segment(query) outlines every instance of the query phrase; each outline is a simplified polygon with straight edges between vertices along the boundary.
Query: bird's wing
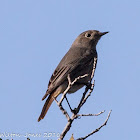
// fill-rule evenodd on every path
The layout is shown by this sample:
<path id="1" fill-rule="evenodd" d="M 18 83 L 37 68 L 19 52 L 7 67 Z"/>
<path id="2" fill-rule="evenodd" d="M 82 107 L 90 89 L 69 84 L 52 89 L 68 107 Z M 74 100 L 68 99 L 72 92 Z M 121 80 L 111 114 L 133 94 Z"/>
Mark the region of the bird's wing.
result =
<path id="1" fill-rule="evenodd" d="M 48 87 L 48 91 L 47 89 L 46 93 L 43 98 L 44 99 L 46 98 L 48 94 L 49 94 L 54 90 L 66 80 L 69 73 L 70 74 L 74 69 L 78 68 L 76 67 L 82 68 L 81 66 L 87 65 L 86 64 L 89 60 L 93 59 L 94 55 L 92 55 L 88 53 L 86 53 L 84 49 L 82 49 L 81 54 L 75 52 L 80 51 L 77 49 L 76 48 L 74 52 L 72 51 L 74 53 L 71 53 L 71 49 L 70 49 L 60 62 L 59 64 L 52 75 L 49 82 Z M 80 55 L 77 57 L 73 56 L 75 55 Z M 83 50 L 83 54 L 82 52 Z"/>

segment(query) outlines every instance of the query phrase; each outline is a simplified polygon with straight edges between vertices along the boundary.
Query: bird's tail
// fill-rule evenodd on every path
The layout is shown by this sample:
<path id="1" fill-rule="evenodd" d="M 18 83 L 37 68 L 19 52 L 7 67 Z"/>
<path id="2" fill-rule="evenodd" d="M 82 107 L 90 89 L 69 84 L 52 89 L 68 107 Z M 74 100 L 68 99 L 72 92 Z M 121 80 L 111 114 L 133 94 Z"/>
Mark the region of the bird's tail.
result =
<path id="1" fill-rule="evenodd" d="M 46 101 L 44 105 L 41 113 L 38 119 L 38 122 L 45 117 L 46 114 L 51 105 L 54 100 L 54 98 L 55 98 L 61 93 L 57 90 L 56 90 L 50 94 Z"/>

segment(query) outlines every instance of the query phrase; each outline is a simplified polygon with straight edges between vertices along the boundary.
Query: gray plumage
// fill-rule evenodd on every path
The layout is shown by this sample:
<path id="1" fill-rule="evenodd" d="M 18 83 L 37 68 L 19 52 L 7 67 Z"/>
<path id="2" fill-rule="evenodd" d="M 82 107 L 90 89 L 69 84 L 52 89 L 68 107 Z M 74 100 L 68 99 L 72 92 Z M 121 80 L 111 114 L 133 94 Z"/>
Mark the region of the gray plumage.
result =
<path id="1" fill-rule="evenodd" d="M 60 93 L 64 92 L 68 85 L 68 82 L 67 77 L 69 73 L 70 75 L 71 81 L 72 81 L 79 76 L 81 76 L 85 74 L 89 74 L 90 75 L 86 77 L 78 80 L 71 88 L 68 92 L 68 93 L 72 93 L 77 91 L 79 89 L 85 85 L 90 81 L 91 77 L 92 70 L 93 66 L 94 58 L 97 58 L 96 45 L 101 37 L 102 36 L 109 32 L 104 32 L 102 33 L 96 30 L 89 30 L 80 34 L 73 43 L 71 47 L 64 57 L 62 59 L 55 70 L 50 79 L 46 93 L 42 99 L 43 100 L 49 95 L 48 99 L 47 99 L 45 104 L 42 110 L 42 112 L 38 120 L 39 121 L 44 118 L 44 117 L 48 110 L 53 100 L 52 96 L 53 97 L 57 97 Z"/>

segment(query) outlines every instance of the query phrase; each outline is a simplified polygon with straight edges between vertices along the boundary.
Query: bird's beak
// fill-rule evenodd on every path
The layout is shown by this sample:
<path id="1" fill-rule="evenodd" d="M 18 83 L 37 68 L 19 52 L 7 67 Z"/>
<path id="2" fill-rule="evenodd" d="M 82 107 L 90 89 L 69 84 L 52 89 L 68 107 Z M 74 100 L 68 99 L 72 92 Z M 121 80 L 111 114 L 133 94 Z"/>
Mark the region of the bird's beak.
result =
<path id="1" fill-rule="evenodd" d="M 100 34 L 99 32 L 100 36 L 102 36 L 110 32 L 100 32 Z"/>

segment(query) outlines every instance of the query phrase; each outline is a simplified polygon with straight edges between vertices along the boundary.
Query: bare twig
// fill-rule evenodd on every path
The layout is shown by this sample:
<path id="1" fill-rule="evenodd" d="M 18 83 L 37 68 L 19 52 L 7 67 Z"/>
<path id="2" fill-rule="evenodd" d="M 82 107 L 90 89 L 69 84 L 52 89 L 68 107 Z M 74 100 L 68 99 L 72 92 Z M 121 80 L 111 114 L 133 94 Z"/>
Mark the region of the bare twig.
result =
<path id="1" fill-rule="evenodd" d="M 101 113 L 95 114 L 78 114 L 80 110 L 80 109 L 86 101 L 91 94 L 94 88 L 94 85 L 95 81 L 93 81 L 92 85 L 91 83 L 94 76 L 97 60 L 97 58 L 94 58 L 93 71 L 92 69 L 91 80 L 89 81 L 89 85 L 87 85 L 81 99 L 79 104 L 78 104 L 77 108 L 73 109 L 75 110 L 73 112 L 68 101 L 66 97 L 66 95 L 69 90 L 77 81 L 78 80 L 87 76 L 89 75 L 87 74 L 86 74 L 82 76 L 80 76 L 74 79 L 74 81 L 71 81 L 71 79 L 69 73 L 67 78 L 68 80 L 68 86 L 65 91 L 64 91 L 62 96 L 59 102 L 55 99 L 54 99 L 62 112 L 66 117 L 68 121 L 65 127 L 60 136 L 59 140 L 63 140 L 63 139 L 67 133 L 69 131 L 74 120 L 78 118 L 80 116 L 97 116 L 105 112 L 103 111 L 99 112 Z M 66 100 L 69 106 L 71 111 L 72 111 L 72 116 L 70 117 L 67 111 L 62 107 L 62 103 L 65 97 L 66 99 Z M 109 118 L 111 112 L 110 112 L 107 119 L 104 124 L 97 129 L 86 136 L 82 138 L 77 139 L 79 140 L 83 140 L 96 132 L 97 132 L 105 125 L 106 125 L 107 122 Z M 89 92 L 87 91 L 89 90 Z M 87 93 L 88 92 L 88 95 Z"/>
<path id="2" fill-rule="evenodd" d="M 103 127 L 106 125 L 110 117 L 111 111 L 112 111 L 111 109 L 107 117 L 107 118 L 103 124 L 98 128 L 93 131 L 84 137 L 79 138 L 76 140 L 84 140 L 90 136 L 97 132 Z"/>
<path id="3" fill-rule="evenodd" d="M 78 118 L 77 117 L 77 113 L 78 114 L 81 107 L 86 101 L 88 97 L 86 98 L 85 98 L 87 91 L 88 93 L 89 88 L 88 85 L 85 89 L 85 90 L 78 106 L 73 113 L 71 118 L 69 120 L 66 126 L 60 136 L 60 140 L 64 140 L 63 139 L 68 131 L 69 131 L 70 128 L 72 123 L 73 123 L 74 119 Z M 68 75 L 68 86 L 66 90 L 64 92 L 62 96 L 58 105 L 59 107 L 62 106 L 62 104 L 61 106 L 62 102 L 64 99 L 68 91 L 71 87 L 71 86 L 75 84 L 75 82 L 78 82 L 76 81 L 87 76 L 89 75 L 87 74 L 85 74 L 85 75 L 77 77 L 76 79 L 75 77 L 75 80 L 71 82 L 70 75 Z M 92 90 L 93 92 L 94 84 L 94 80 L 92 85 L 91 82 L 94 76 L 96 66 L 97 60 L 97 58 L 94 58 L 93 69 L 92 71 L 90 83 L 91 85 L 89 94 L 91 94 Z"/>
<path id="4" fill-rule="evenodd" d="M 97 62 L 97 58 L 94 58 L 93 68 L 91 76 L 91 82 L 93 78 L 95 73 L 96 66 Z"/>
<path id="5" fill-rule="evenodd" d="M 94 82 L 95 84 L 95 79 L 91 85 L 90 91 L 89 92 L 86 97 L 85 96 L 80 105 L 80 107 L 83 106 L 83 105 L 91 94 L 94 88 L 94 84 L 95 86 Z"/>
<path id="6" fill-rule="evenodd" d="M 75 110 L 76 110 L 76 113 L 78 113 L 82 105 L 81 105 L 85 97 L 85 96 L 89 89 L 87 88 L 89 87 L 86 87 L 82 97 L 78 106 Z"/>
<path id="7" fill-rule="evenodd" d="M 68 86 L 66 90 L 64 91 L 62 96 L 59 102 L 59 105 L 61 105 L 63 100 L 64 100 L 65 97 L 70 88 L 75 84 L 75 82 L 79 81 L 78 80 L 88 76 L 88 74 L 86 74 L 82 76 L 80 76 L 76 78 L 75 79 L 72 83 L 71 81 L 69 73 L 67 79 L 68 77 Z"/>
<path id="8" fill-rule="evenodd" d="M 87 74 L 86 74 L 82 76 L 80 76 L 76 78 L 75 79 L 72 83 L 71 81 L 69 73 L 67 79 L 68 77 L 68 86 L 66 90 L 64 92 L 59 102 L 54 98 L 54 99 L 62 112 L 66 117 L 69 123 L 70 119 L 71 120 L 69 115 L 66 110 L 62 107 L 62 102 L 66 96 L 67 93 L 71 87 L 72 86 L 76 83 L 74 82 L 78 82 L 76 81 L 87 76 L 89 75 Z M 68 104 L 71 110 L 71 108 L 69 102 Z"/>
<path id="9" fill-rule="evenodd" d="M 73 114 L 70 120 L 70 122 L 69 120 L 65 127 L 60 136 L 60 139 L 58 140 L 63 140 L 63 139 L 68 131 L 70 130 L 71 126 L 71 125 L 73 122 L 76 116 Z"/>
<path id="10" fill-rule="evenodd" d="M 62 112 L 66 117 L 68 121 L 70 121 L 70 117 L 66 110 L 64 109 L 62 105 L 59 105 L 59 103 L 54 97 L 54 99 Z"/>
<path id="11" fill-rule="evenodd" d="M 97 114 L 77 114 L 77 117 L 82 116 L 98 116 L 105 112 L 105 111 L 106 110 L 102 111 Z"/>
<path id="12" fill-rule="evenodd" d="M 87 96 L 85 97 L 86 94 L 83 94 L 83 97 L 82 97 L 81 101 L 78 107 L 84 106 L 83 105 L 86 101 L 88 98 L 90 96 L 94 88 L 94 85 L 95 85 L 95 79 L 91 85 L 90 90 Z M 96 64 L 97 64 L 97 58 L 94 58 L 93 69 L 92 69 L 91 80 L 90 80 L 90 83 L 91 83 L 95 73 Z M 88 90 L 87 90 L 88 91 Z M 87 92 L 86 92 L 87 93 Z"/>
<path id="13" fill-rule="evenodd" d="M 65 117 L 67 117 L 68 121 L 68 122 L 60 136 L 60 140 L 64 140 L 63 139 L 68 131 L 70 130 L 71 126 L 71 125 L 73 122 L 75 118 L 76 120 L 77 116 L 76 116 L 80 109 L 80 108 L 79 106 L 78 111 L 77 110 L 75 114 L 75 112 L 73 113 L 71 118 L 69 120 L 67 116 Z M 85 75 L 77 77 L 73 82 L 71 82 L 69 74 L 68 76 L 69 86 L 68 84 L 69 89 L 68 88 L 66 89 L 67 91 L 72 87 L 70 86 L 74 85 L 75 82 L 81 78 L 83 78 L 89 75 L 87 74 L 85 74 Z M 60 109 L 63 113 L 64 114 L 64 112 L 61 108 L 62 104 L 61 106 L 61 100 L 62 102 L 65 97 L 66 93 L 65 92 L 65 96 L 64 94 L 60 100 L 59 104 L 58 105 Z M 88 88 L 86 88 L 84 93 L 86 96 L 86 94 L 88 90 Z M 65 114 L 66 115 L 67 115 L 67 113 Z M 82 100 L 81 101 L 82 103 Z"/>

